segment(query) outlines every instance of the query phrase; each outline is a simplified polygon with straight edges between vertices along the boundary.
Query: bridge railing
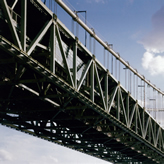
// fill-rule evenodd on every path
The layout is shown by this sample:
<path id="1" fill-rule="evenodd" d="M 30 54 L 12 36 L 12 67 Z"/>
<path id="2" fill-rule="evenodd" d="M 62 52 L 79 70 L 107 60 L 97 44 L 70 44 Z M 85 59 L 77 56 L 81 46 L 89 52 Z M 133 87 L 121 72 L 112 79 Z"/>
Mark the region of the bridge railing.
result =
<path id="1" fill-rule="evenodd" d="M 55 0 L 57 1 L 51 0 L 41 0 L 46 4 L 49 9 L 55 13 L 76 37 L 88 48 L 90 52 L 96 56 L 96 57 L 109 71 L 121 84 L 134 98 L 138 100 L 139 104 L 147 110 L 151 115 L 159 123 L 163 126 L 161 111 L 163 111 L 164 107 L 163 105 L 164 93 L 158 88 L 148 80 L 135 69 L 116 52 L 113 49 L 113 45 L 108 43 L 107 41 L 103 41 L 104 39 L 90 24 L 82 14 L 83 13 L 78 13 L 76 9 L 67 2 L 69 1 Z M 66 15 L 70 19 L 65 19 Z M 152 108 L 155 110 L 148 110 Z M 63 11 L 65 10 L 68 14 Z"/>

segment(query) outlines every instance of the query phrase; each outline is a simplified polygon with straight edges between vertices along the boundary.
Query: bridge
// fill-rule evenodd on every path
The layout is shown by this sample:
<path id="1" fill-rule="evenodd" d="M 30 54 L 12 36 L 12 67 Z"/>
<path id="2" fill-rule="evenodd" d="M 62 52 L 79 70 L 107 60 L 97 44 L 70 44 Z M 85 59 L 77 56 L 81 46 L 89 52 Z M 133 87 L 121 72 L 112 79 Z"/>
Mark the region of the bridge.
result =
<path id="1" fill-rule="evenodd" d="M 0 123 L 5 126 L 13 128 L 17 130 L 81 152 L 113 163 L 126 164 L 147 164 L 164 163 L 164 130 L 157 114 L 163 111 L 162 106 L 162 102 L 164 93 L 149 81 L 135 69 L 122 59 L 119 54 L 114 51 L 111 44 L 103 41 L 97 35 L 94 30 L 88 27 L 85 21 L 81 20 L 77 12 L 73 11 L 61 0 L 43 2 L 40 0 L 1 0 L 0 3 L 0 91 Z M 72 21 L 76 23 L 83 28 L 87 35 L 89 40 L 88 44 L 82 41 L 61 22 L 51 7 L 50 3 L 58 3 L 71 17 Z M 94 52 L 95 42 L 99 44 L 103 49 L 102 56 L 106 53 L 111 55 L 111 59 L 109 63 L 110 69 L 105 67 L 105 64 L 100 63 L 96 57 Z M 149 94 L 153 97 L 148 99 L 145 91 L 149 91 Z M 121 71 L 124 71 L 125 76 L 121 76 Z"/>

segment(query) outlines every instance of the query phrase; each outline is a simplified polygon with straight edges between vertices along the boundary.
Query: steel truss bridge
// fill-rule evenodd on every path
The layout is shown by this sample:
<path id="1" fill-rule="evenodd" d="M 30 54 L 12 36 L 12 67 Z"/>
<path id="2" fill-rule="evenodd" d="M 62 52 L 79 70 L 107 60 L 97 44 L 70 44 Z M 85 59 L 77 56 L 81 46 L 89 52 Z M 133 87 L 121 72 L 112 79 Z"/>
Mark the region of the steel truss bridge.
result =
<path id="1" fill-rule="evenodd" d="M 112 74 L 109 70 L 105 68 L 87 48 L 80 41 L 57 17 L 41 0 L 0 0 L 0 98 L 0 123 L 6 126 L 70 148 L 116 164 L 147 164 L 164 163 L 164 131 L 156 119 L 151 116 L 143 106 L 139 104 L 137 99 L 126 89 L 122 85 Z M 86 30 L 89 35 L 95 39 L 109 52 L 127 68 L 143 81 L 163 96 L 163 93 L 148 81 L 127 63 L 116 53 L 112 49 L 109 45 L 105 43 L 72 11 L 60 0 L 55 1 L 66 10 L 69 15 Z"/>

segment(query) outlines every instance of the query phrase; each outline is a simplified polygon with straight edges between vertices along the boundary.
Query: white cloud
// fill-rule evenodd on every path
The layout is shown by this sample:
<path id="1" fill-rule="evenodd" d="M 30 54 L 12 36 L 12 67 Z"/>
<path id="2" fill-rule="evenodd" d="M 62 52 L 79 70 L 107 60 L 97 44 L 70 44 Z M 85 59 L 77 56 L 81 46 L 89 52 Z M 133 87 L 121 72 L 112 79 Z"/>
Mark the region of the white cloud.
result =
<path id="1" fill-rule="evenodd" d="M 0 150 L 0 161 L 4 161 L 2 162 L 7 161 L 11 161 L 13 157 L 12 156 L 8 151 L 1 149 Z"/>
<path id="2" fill-rule="evenodd" d="M 154 54 L 147 51 L 148 52 L 145 52 L 143 57 L 142 60 L 142 65 L 144 68 L 145 69 L 149 71 L 151 75 L 153 75 L 164 74 L 164 56 L 157 55 L 155 56 Z"/>
<path id="3" fill-rule="evenodd" d="M 152 26 L 153 28 L 140 42 L 144 47 L 146 51 L 143 56 L 142 60 L 142 64 L 143 68 L 149 71 L 151 75 L 157 75 L 164 74 L 164 36 L 164 6 L 162 6 L 152 17 Z"/>
<path id="4" fill-rule="evenodd" d="M 130 38 L 134 40 L 135 40 L 142 34 L 141 31 L 137 31 L 131 35 Z"/>
<path id="5" fill-rule="evenodd" d="M 161 9 L 157 11 L 152 17 L 152 27 L 153 27 L 152 31 L 148 33 L 149 34 L 145 36 L 140 42 L 142 44 L 143 44 L 145 49 L 156 53 L 163 52 L 164 52 L 164 27 L 163 29 L 164 25 L 164 6 L 160 8 Z"/>
<path id="6" fill-rule="evenodd" d="M 87 0 L 87 3 L 95 3 L 93 2 L 98 3 L 103 3 L 104 5 L 105 1 L 106 0 Z"/>
<path id="7" fill-rule="evenodd" d="M 50 156 L 50 158 L 53 162 L 58 163 L 58 159 L 52 156 Z"/>
<path id="8" fill-rule="evenodd" d="M 148 69 L 149 67 L 150 62 L 151 63 L 154 56 L 152 53 L 146 52 L 145 52 L 143 57 L 142 60 L 142 64 L 145 69 Z"/>
<path id="9" fill-rule="evenodd" d="M 135 0 L 128 0 L 128 1 L 131 5 L 134 1 Z"/>
<path id="10" fill-rule="evenodd" d="M 37 157 L 37 159 L 31 159 L 31 160 L 29 164 L 38 164 L 42 163 L 43 164 L 48 164 L 46 163 L 50 164 L 54 164 L 58 163 L 58 159 L 50 155 L 46 155 L 48 156 L 40 156 L 40 157 L 39 161 Z"/>

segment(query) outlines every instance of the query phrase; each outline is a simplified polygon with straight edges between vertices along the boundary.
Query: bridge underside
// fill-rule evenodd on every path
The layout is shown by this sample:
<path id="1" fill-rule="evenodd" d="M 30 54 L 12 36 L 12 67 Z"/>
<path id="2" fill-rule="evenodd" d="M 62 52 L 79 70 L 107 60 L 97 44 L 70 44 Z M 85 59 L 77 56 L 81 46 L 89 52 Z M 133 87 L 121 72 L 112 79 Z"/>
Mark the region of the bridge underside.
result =
<path id="1" fill-rule="evenodd" d="M 1 75 L 3 81 L 0 82 L 1 97 L 0 102 L 1 107 L 0 120 L 1 124 L 8 126 L 21 131 L 59 144 L 94 156 L 115 163 L 121 163 L 136 162 L 140 161 L 146 163 L 153 162 L 142 154 L 140 148 L 138 151 L 134 150 L 138 147 L 142 147 L 144 152 L 148 151 L 153 153 L 153 151 L 145 147 L 145 145 L 136 140 L 130 135 L 115 125 L 105 113 L 93 109 L 94 105 L 90 102 L 86 102 L 85 98 L 81 95 L 76 93 L 56 77 L 53 77 L 53 82 L 45 76 L 41 75 L 38 71 L 34 70 L 19 59 L 12 56 L 1 49 L 0 53 L 1 57 Z M 37 92 L 39 88 L 42 92 Z M 17 79 L 18 75 L 22 77 Z"/>
<path id="2" fill-rule="evenodd" d="M 56 24 L 51 29 L 48 21 L 52 19 L 49 13 L 43 7 L 41 2 L 33 1 L 27 1 L 26 5 L 18 1 L 14 9 L 17 14 L 23 16 L 22 12 L 20 11 L 21 5 L 27 6 L 27 37 L 21 38 L 21 33 L 18 25 L 12 25 L 14 20 L 10 22 L 10 17 L 7 11 L 11 12 L 6 5 L 6 1 L 2 0 L 0 4 L 1 5 L 0 30 L 0 107 L 0 122 L 1 124 L 15 129 L 38 137 L 76 150 L 113 163 L 128 163 L 136 162 L 145 164 L 163 163 L 163 151 L 162 142 L 155 147 L 151 144 L 151 138 L 150 143 L 146 141 L 138 134 L 135 135 L 133 128 L 126 128 L 125 121 L 121 122 L 123 118 L 123 112 L 119 115 L 119 119 L 113 116 L 118 116 L 117 112 L 114 108 L 114 102 L 117 103 L 116 98 L 112 102 L 111 113 L 102 110 L 103 102 L 99 93 L 96 94 L 96 90 L 101 90 L 98 82 L 99 78 L 97 74 L 102 72 L 99 65 L 95 70 L 95 87 L 93 90 L 90 77 L 92 73 L 87 73 L 82 84 L 77 76 L 74 81 L 74 76 L 69 77 L 69 74 L 74 75 L 75 69 L 68 68 L 67 61 L 62 55 L 61 39 L 67 45 L 72 45 L 71 50 L 73 51 L 75 41 L 71 38 L 67 38 L 66 34 L 60 26 Z M 52 46 L 53 39 L 50 34 L 54 32 L 56 33 L 57 40 L 64 65 L 58 60 L 52 61 L 52 52 L 54 47 Z M 89 66 L 88 60 L 92 60 L 92 58 L 81 50 L 80 44 L 77 48 L 79 60 L 84 62 L 84 65 Z M 117 84 L 111 77 L 108 77 L 109 85 L 109 94 L 112 95 Z M 12 6 L 13 2 L 8 0 L 8 5 Z M 90 94 L 94 89 L 94 99 Z M 47 26 L 47 32 L 43 31 Z M 145 116 L 145 122 L 149 118 Z M 40 34 L 42 39 L 38 40 Z M 132 122 L 130 126 L 135 126 Z M 106 87 L 101 84 L 102 88 Z M 123 92 L 122 95 L 127 94 Z M 48 22 L 45 26 L 45 22 Z M 78 91 L 78 85 L 80 89 Z"/>

